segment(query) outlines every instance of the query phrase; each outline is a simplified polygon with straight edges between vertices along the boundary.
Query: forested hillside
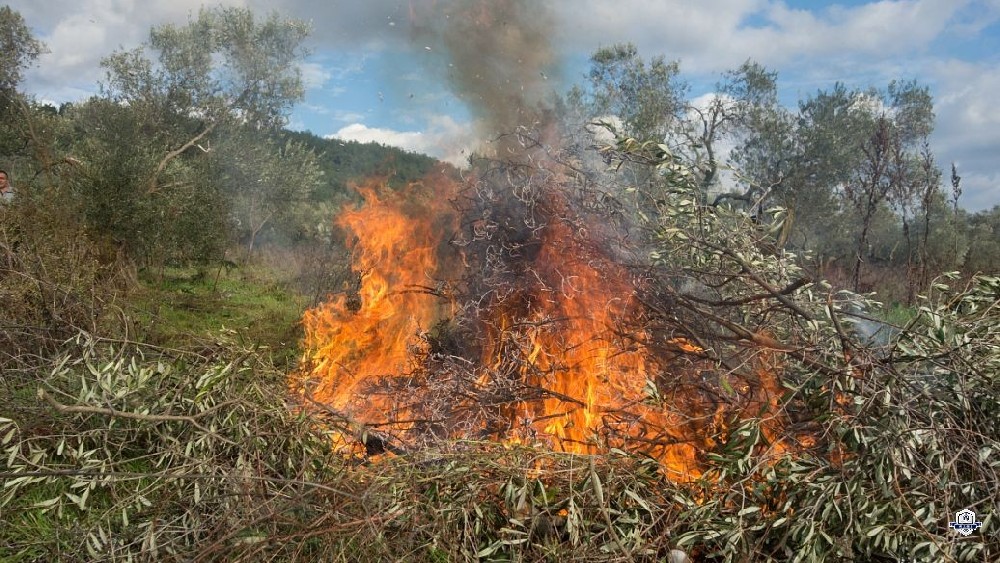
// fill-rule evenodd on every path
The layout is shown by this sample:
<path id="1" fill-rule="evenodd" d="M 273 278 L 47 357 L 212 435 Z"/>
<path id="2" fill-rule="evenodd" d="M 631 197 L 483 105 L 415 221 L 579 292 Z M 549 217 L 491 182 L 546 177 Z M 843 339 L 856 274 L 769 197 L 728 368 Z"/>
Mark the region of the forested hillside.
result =
<path id="1" fill-rule="evenodd" d="M 357 194 L 351 188 L 352 183 L 374 177 L 384 177 L 390 186 L 399 187 L 423 178 L 435 166 L 444 166 L 440 162 L 428 156 L 376 143 L 367 143 L 321 138 L 307 132 L 283 131 L 283 137 L 306 146 L 315 153 L 317 164 L 323 174 L 323 181 L 315 190 L 311 199 L 318 202 L 337 201 Z"/>

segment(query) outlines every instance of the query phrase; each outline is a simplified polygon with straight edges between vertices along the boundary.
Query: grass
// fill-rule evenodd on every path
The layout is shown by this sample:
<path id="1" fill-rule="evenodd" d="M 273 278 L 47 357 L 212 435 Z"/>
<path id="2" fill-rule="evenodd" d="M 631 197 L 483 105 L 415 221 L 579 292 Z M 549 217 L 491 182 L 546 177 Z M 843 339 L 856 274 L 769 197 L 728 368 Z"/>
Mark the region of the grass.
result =
<path id="1" fill-rule="evenodd" d="M 261 266 L 252 265 L 244 267 L 205 272 L 192 268 L 172 268 L 155 277 L 140 275 L 141 287 L 134 300 L 135 316 L 139 324 L 137 337 L 139 341 L 166 347 L 185 349 L 215 337 L 221 330 L 235 335 L 242 341 L 270 351 L 276 365 L 289 366 L 294 361 L 301 336 L 300 319 L 310 299 L 296 291 L 279 273 Z"/>
<path id="2" fill-rule="evenodd" d="M 887 324 L 897 327 L 905 327 L 911 321 L 918 316 L 919 312 L 917 308 L 898 303 L 894 303 L 879 312 L 879 317 Z"/>

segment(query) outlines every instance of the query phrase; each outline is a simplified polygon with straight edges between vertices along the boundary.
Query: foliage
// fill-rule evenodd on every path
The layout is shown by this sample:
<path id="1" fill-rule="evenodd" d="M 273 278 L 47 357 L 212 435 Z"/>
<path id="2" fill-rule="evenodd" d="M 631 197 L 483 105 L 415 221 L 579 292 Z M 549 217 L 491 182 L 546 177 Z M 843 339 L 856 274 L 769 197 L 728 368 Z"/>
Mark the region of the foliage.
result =
<path id="1" fill-rule="evenodd" d="M 966 272 L 978 272 L 990 274 L 1000 274 L 1000 204 L 989 210 L 985 210 L 970 216 L 964 221 L 960 219 L 956 220 L 955 230 L 959 231 L 960 225 L 967 224 L 967 245 L 963 245 L 959 239 L 951 246 L 951 257 L 957 259 L 964 254 L 963 266 Z M 958 239 L 964 233 L 958 232 L 952 232 L 951 237 Z"/>
<path id="2" fill-rule="evenodd" d="M 656 165 L 667 190 L 660 214 L 641 223 L 659 232 L 660 246 L 653 251 L 651 310 L 664 316 L 656 322 L 699 343 L 717 361 L 718 377 L 728 377 L 752 368 L 754 356 L 776 370 L 785 394 L 775 403 L 780 409 L 755 420 L 734 421 L 718 449 L 707 454 L 711 463 L 699 490 L 688 495 L 678 544 L 701 553 L 709 561 L 771 560 L 820 561 L 899 559 L 972 561 L 994 559 L 1000 547 L 988 532 L 963 540 L 944 525 L 960 509 L 971 508 L 991 523 L 1000 500 L 996 486 L 1000 464 L 993 454 L 1000 445 L 997 417 L 1000 393 L 996 364 L 1000 361 L 1000 278 L 976 277 L 963 287 L 955 285 L 956 276 L 933 283 L 930 294 L 920 298 L 918 314 L 901 327 L 879 324 L 868 315 L 879 306 L 857 295 L 833 293 L 828 286 L 813 281 L 795 264 L 796 257 L 780 251 L 772 241 L 780 232 L 784 210 L 772 209 L 773 224 L 751 223 L 743 213 L 722 207 L 708 208 L 696 204 L 697 185 L 689 168 L 663 146 L 622 138 L 608 153 L 636 153 Z M 882 336 L 870 334 L 873 325 Z"/>
<path id="3" fill-rule="evenodd" d="M 702 199 L 707 199 L 710 191 L 718 191 L 720 169 L 725 165 L 726 155 L 720 151 L 724 140 L 749 135 L 766 121 L 765 116 L 779 111 L 775 74 L 759 64 L 749 60 L 736 69 L 724 73 L 713 94 L 694 100 L 686 100 L 690 87 L 681 79 L 679 62 L 666 63 L 663 57 L 655 57 L 646 62 L 633 44 L 618 44 L 598 49 L 591 57 L 591 66 L 584 86 L 575 86 L 569 93 L 566 100 L 567 112 L 585 123 L 597 123 L 622 136 L 665 143 L 688 160 L 699 177 L 703 192 Z M 725 196 L 752 203 L 750 195 L 730 193 Z"/>
<path id="4" fill-rule="evenodd" d="M 44 378 L 25 372 L 4 379 L 4 392 L 15 399 L 0 417 L 5 464 L 3 498 L 8 525 L 0 532 L 13 560 L 73 557 L 105 558 L 325 560 L 499 560 L 677 561 L 679 550 L 700 561 L 875 561 L 892 559 L 976 561 L 994 558 L 1000 546 L 988 532 L 961 539 L 945 526 L 958 508 L 972 507 L 992 527 L 997 497 L 997 419 L 1000 279 L 983 277 L 963 289 L 937 285 L 919 312 L 886 347 L 870 347 L 849 327 L 866 319 L 848 300 L 834 299 L 821 284 L 776 292 L 808 315 L 788 310 L 752 276 L 774 287 L 800 273 L 784 258 L 758 251 L 769 235 L 748 233 L 746 218 L 688 203 L 697 188 L 684 186 L 684 168 L 671 163 L 660 168 L 672 183 L 655 274 L 719 267 L 744 259 L 747 268 L 717 294 L 682 283 L 661 286 L 677 304 L 681 319 L 691 324 L 688 306 L 716 316 L 716 326 L 689 326 L 695 335 L 771 319 L 769 341 L 745 335 L 711 348 L 727 361 L 742 349 L 758 357 L 772 355 L 784 388 L 780 411 L 722 428 L 716 449 L 706 452 L 707 472 L 692 484 L 671 483 L 654 461 L 614 452 L 602 457 L 560 454 L 523 447 L 462 443 L 349 465 L 331 453 L 309 422 L 287 413 L 283 374 L 273 369 L 258 349 L 237 345 L 225 331 L 198 352 L 171 352 L 77 338 L 67 342 L 59 359 L 41 368 Z M 725 314 L 731 307 L 746 313 L 742 320 Z M 165 292 L 190 286 L 175 282 Z M 740 306 L 717 303 L 745 299 Z"/>
<path id="5" fill-rule="evenodd" d="M 314 191 L 321 183 L 321 173 L 314 153 L 304 145 L 289 139 L 283 143 L 279 140 L 263 136 L 247 128 L 229 131 L 218 142 L 204 175 L 211 178 L 213 184 L 224 187 L 226 200 L 230 203 L 233 236 L 246 248 L 246 258 L 250 255 L 262 234 L 286 241 L 301 237 L 296 231 L 302 228 L 302 217 Z"/>
<path id="6" fill-rule="evenodd" d="M 86 557 L 91 560 L 129 558 L 165 560 L 220 559 L 239 553 L 278 556 L 309 547 L 288 540 L 298 534 L 308 535 L 302 524 L 335 509 L 336 490 L 327 483 L 341 467 L 321 437 L 311 431 L 308 421 L 291 413 L 281 399 L 284 376 L 252 348 L 242 348 L 223 337 L 201 353 L 183 352 L 171 357 L 146 348 L 111 344 L 82 334 L 73 339 L 47 369 L 44 380 L 26 373 L 4 378 L 5 395 L 21 398 L 4 410 L 0 433 L 4 458 L 2 503 L 6 524 L 0 533 L 8 561 Z M 40 529 L 61 530 L 53 535 L 38 535 Z"/>
<path id="7" fill-rule="evenodd" d="M 924 307 L 888 350 L 879 351 L 893 361 L 870 357 L 855 361 L 853 369 L 829 382 L 803 374 L 785 384 L 806 403 L 829 405 L 812 414 L 822 423 L 826 444 L 818 445 L 805 455 L 791 455 L 770 466 L 753 463 L 750 445 L 762 437 L 752 425 L 739 430 L 745 439 L 726 449 L 719 461 L 720 488 L 712 487 L 713 502 L 703 504 L 689 515 L 709 529 L 688 532 L 681 541 L 682 545 L 706 540 L 723 560 L 740 560 L 741 554 L 754 553 L 754 560 L 770 559 L 795 561 L 905 559 L 920 561 L 969 561 L 992 560 L 1000 547 L 988 532 L 965 539 L 947 530 L 946 524 L 959 509 L 972 508 L 990 523 L 996 518 L 998 471 L 996 413 L 998 392 L 995 367 L 997 362 L 995 326 L 999 279 L 979 278 L 962 291 L 937 286 L 948 294 L 932 300 L 938 306 Z"/>
<path id="8" fill-rule="evenodd" d="M 880 278 L 881 270 L 863 271 L 862 264 L 886 262 L 907 280 L 892 289 L 891 297 L 912 302 L 916 288 L 924 288 L 932 275 L 946 270 L 930 249 L 940 238 L 930 236 L 930 224 L 943 218 L 936 206 L 941 196 L 940 175 L 926 141 L 934 122 L 930 91 L 915 82 L 891 82 L 883 89 L 850 89 L 841 83 L 801 100 L 797 113 L 779 105 L 775 74 L 751 60 L 723 75 L 713 94 L 688 102 L 677 64 L 668 65 L 659 57 L 646 63 L 632 44 L 602 48 L 594 54 L 586 83 L 568 93 L 567 114 L 573 119 L 598 123 L 622 136 L 662 143 L 689 163 L 700 179 L 703 200 L 737 205 L 760 215 L 767 206 L 779 205 L 789 210 L 788 233 L 783 242 L 798 251 L 813 250 L 819 268 L 828 273 L 850 268 L 845 284 L 856 290 L 873 288 L 869 280 Z M 631 183 L 653 185 L 628 159 L 618 169 L 631 175 Z M 728 142 L 736 145 L 728 156 L 719 150 Z"/>
<path id="9" fill-rule="evenodd" d="M 638 138 L 663 139 L 681 117 L 685 104 L 683 97 L 688 87 L 679 77 L 679 63 L 666 61 L 663 57 L 655 57 L 648 63 L 641 58 L 634 44 L 617 44 L 596 50 L 591 58 L 591 68 L 587 76 L 589 83 L 586 90 L 577 87 L 570 95 L 571 102 L 581 105 L 590 118 L 614 116 L 621 120 L 623 133 Z"/>
<path id="10" fill-rule="evenodd" d="M 0 371 L 35 365 L 59 347 L 60 342 L 82 329 L 115 335 L 121 327 L 119 315 L 122 297 L 133 284 L 128 273 L 108 250 L 94 243 L 77 220 L 75 205 L 51 201 L 50 194 L 20 190 L 14 204 L 0 206 L 0 303 Z"/>
<path id="11" fill-rule="evenodd" d="M 6 5 L 0 8 L 0 95 L 4 98 L 13 93 L 15 89 L 21 81 L 23 72 L 41 54 L 46 51 L 44 45 L 34 38 L 20 14 Z M 2 101 L 6 105 L 7 99 Z"/>
<path id="12" fill-rule="evenodd" d="M 397 188 L 422 179 L 435 167 L 447 166 L 428 156 L 373 142 L 367 143 L 320 137 L 308 132 L 283 131 L 281 138 L 303 145 L 316 154 L 316 163 L 322 171 L 323 181 L 312 194 L 312 201 L 340 203 L 348 199 L 357 199 L 357 194 L 350 188 L 351 184 L 365 178 L 384 177 L 390 186 Z"/>
<path id="13" fill-rule="evenodd" d="M 67 142 L 67 151 L 76 164 L 69 173 L 72 180 L 69 193 L 62 192 L 57 196 L 78 202 L 82 211 L 82 218 L 94 237 L 121 248 L 126 255 L 140 264 L 161 266 L 167 263 L 190 261 L 205 263 L 221 256 L 227 238 L 226 203 L 218 187 L 186 161 L 175 162 L 171 169 L 171 182 L 167 189 L 148 190 L 144 181 L 162 157 L 157 146 L 170 142 L 172 128 L 165 123 L 162 127 L 138 120 L 134 109 L 101 99 L 93 99 L 70 109 L 66 114 L 73 129 Z"/>
<path id="14" fill-rule="evenodd" d="M 316 184 L 308 156 L 286 145 L 283 149 L 269 144 L 264 135 L 251 136 L 251 131 L 276 129 L 303 92 L 296 62 L 304 53 L 300 46 L 307 32 L 303 24 L 274 16 L 258 21 L 249 10 L 230 8 L 203 10 L 183 28 L 170 25 L 153 28 L 148 47 L 158 58 L 148 59 L 144 48 L 113 54 L 104 61 L 108 74 L 104 95 L 66 111 L 73 130 L 57 148 L 77 165 L 72 194 L 83 209 L 84 220 L 97 236 L 121 248 L 142 266 L 210 262 L 222 258 L 230 235 L 231 220 L 245 218 L 246 201 L 266 203 L 249 228 L 255 235 L 267 220 L 304 198 L 288 198 L 290 186 L 307 193 Z M 251 191 L 245 182 L 227 191 L 224 177 L 207 173 L 205 160 L 234 158 L 242 153 L 246 166 L 261 173 L 248 184 L 261 188 Z M 279 169 L 284 157 L 300 177 Z M 216 136 L 227 132 L 228 146 Z"/>
<path id="15" fill-rule="evenodd" d="M 159 55 L 157 62 L 147 59 L 143 48 L 113 54 L 103 62 L 108 71 L 106 90 L 111 99 L 135 104 L 154 104 L 167 114 L 199 117 L 209 124 L 228 118 L 256 128 L 275 128 L 282 125 L 291 106 L 303 97 L 303 88 L 297 63 L 305 54 L 301 44 L 309 32 L 305 23 L 280 18 L 275 14 L 258 21 L 251 10 L 243 8 L 222 7 L 211 10 L 203 9 L 185 26 L 164 25 L 152 29 L 148 47 Z"/>

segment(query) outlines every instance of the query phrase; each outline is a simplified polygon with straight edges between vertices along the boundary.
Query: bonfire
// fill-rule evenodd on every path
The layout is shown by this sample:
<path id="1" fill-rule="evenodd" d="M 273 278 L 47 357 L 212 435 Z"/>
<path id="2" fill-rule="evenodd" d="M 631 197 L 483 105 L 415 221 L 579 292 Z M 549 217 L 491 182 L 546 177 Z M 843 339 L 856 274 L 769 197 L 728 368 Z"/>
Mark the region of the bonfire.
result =
<path id="1" fill-rule="evenodd" d="M 584 204 L 594 198 L 553 162 L 525 158 L 533 144 L 525 136 L 520 160 L 491 161 L 463 182 L 440 173 L 395 192 L 379 180 L 358 188 L 364 202 L 343 212 L 336 220 L 351 248 L 357 288 L 336 295 L 304 315 L 306 355 L 293 381 L 301 401 L 333 422 L 336 447 L 363 453 L 403 452 L 445 440 L 490 440 L 537 445 L 564 452 L 595 453 L 616 449 L 655 457 L 673 479 L 688 480 L 701 475 L 702 456 L 717 444 L 735 418 L 775 413 L 780 389 L 776 369 L 758 357 L 720 378 L 717 360 L 699 343 L 707 337 L 681 318 L 692 316 L 682 308 L 665 317 L 664 287 L 648 276 L 648 265 L 625 263 L 638 249 L 623 248 L 624 230 L 600 222 L 600 216 Z M 775 417 L 767 428 L 774 435 L 782 423 Z"/>
<path id="2" fill-rule="evenodd" d="M 730 279 L 694 279 L 680 260 L 668 272 L 653 260 L 651 232 L 663 226 L 641 221 L 642 209 L 617 222 L 614 206 L 635 205 L 624 192 L 590 181 L 545 97 L 551 89 L 545 70 L 555 61 L 541 17 L 522 2 L 507 1 L 450 7 L 445 18 L 432 7 L 411 6 L 414 34 L 433 54 L 444 53 L 452 88 L 478 116 L 481 129 L 492 138 L 476 165 L 462 175 L 439 173 L 398 191 L 377 178 L 357 188 L 364 202 L 343 211 L 335 221 L 351 250 L 356 285 L 304 314 L 304 358 L 291 384 L 302 405 L 331 421 L 336 448 L 367 454 L 408 451 L 444 441 L 485 440 L 536 445 L 559 451 L 589 454 L 617 449 L 656 458 L 673 480 L 689 480 L 702 474 L 704 455 L 718 445 L 734 422 L 746 416 L 765 417 L 765 433 L 778 449 L 783 421 L 777 413 L 780 368 L 762 346 L 735 348 L 725 340 L 748 340 L 725 325 L 740 316 L 725 300 L 710 307 L 695 294 L 715 283 L 711 292 L 750 295 L 761 289 L 738 273 Z M 757 326 L 739 329 L 765 339 Z"/>

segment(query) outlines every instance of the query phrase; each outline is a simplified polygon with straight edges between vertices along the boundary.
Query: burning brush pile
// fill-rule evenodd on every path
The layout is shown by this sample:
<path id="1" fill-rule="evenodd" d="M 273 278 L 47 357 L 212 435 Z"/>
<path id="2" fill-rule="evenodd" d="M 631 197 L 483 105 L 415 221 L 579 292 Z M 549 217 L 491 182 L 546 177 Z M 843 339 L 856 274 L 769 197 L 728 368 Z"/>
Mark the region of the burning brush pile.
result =
<path id="1" fill-rule="evenodd" d="M 305 357 L 292 385 L 305 407 L 323 414 L 335 429 L 337 447 L 366 453 L 405 452 L 444 440 L 486 440 L 543 445 L 558 451 L 590 453 L 619 449 L 654 457 L 679 481 L 701 473 L 701 456 L 716 447 L 730 424 L 741 417 L 774 414 L 780 392 L 777 370 L 762 346 L 732 346 L 765 337 L 758 327 L 743 327 L 743 306 L 779 290 L 755 282 L 737 261 L 700 246 L 692 259 L 692 241 L 667 240 L 681 223 L 670 215 L 695 201 L 675 196 L 694 185 L 694 177 L 674 182 L 674 162 L 654 154 L 648 167 L 665 188 L 655 197 L 649 190 L 620 190 L 602 171 L 591 172 L 570 152 L 552 112 L 542 102 L 548 49 L 546 23 L 525 2 L 457 3 L 444 18 L 413 13 L 415 35 L 447 55 L 452 88 L 479 114 L 483 130 L 499 133 L 488 154 L 462 181 L 440 173 L 396 192 L 376 180 L 358 188 L 365 202 L 344 212 L 335 220 L 352 252 L 357 285 L 305 314 Z M 782 422 L 774 415 L 764 427 L 776 442 Z M 619 157 L 641 161 L 641 150 Z M 767 235 L 751 231 L 747 241 Z M 717 263 L 697 265 L 705 256 Z"/>
<path id="2" fill-rule="evenodd" d="M 401 190 L 376 179 L 358 187 L 362 201 L 334 219 L 352 255 L 355 284 L 305 314 L 304 360 L 289 382 L 299 407 L 321 417 L 336 449 L 348 456 L 409 455 L 349 476 L 350 486 L 364 487 L 350 540 L 395 547 L 368 519 L 372 513 L 399 520 L 392 531 L 414 538 L 386 559 L 397 560 L 458 537 L 446 550 L 453 559 L 538 557 L 552 540 L 588 561 L 627 555 L 663 561 L 678 546 L 697 561 L 939 560 L 945 551 L 958 561 L 986 560 L 996 553 L 995 542 L 957 542 L 940 517 L 961 508 L 997 506 L 997 404 L 999 280 L 972 279 L 964 290 L 936 283 L 915 318 L 882 343 L 863 335 L 876 305 L 855 294 L 844 298 L 806 273 L 782 246 L 787 226 L 780 208 L 752 217 L 740 209 L 703 204 L 705 172 L 661 143 L 617 137 L 603 146 L 566 128 L 543 99 L 552 70 L 545 13 L 534 3 L 519 0 L 411 2 L 415 34 L 442 69 L 491 142 L 467 173 L 437 173 Z M 579 457 L 563 454 L 627 453 L 632 467 L 616 474 L 616 455 Z M 497 449 L 486 442 L 533 446 Z"/>
<path id="3" fill-rule="evenodd" d="M 565 169 L 526 148 L 535 138 L 518 137 L 524 147 L 516 160 L 489 160 L 464 183 L 440 174 L 396 192 L 376 182 L 360 188 L 365 203 L 343 212 L 336 220 L 352 250 L 358 285 L 305 314 L 305 366 L 293 381 L 304 404 L 321 413 L 335 428 L 336 446 L 358 453 L 405 452 L 444 440 L 468 439 L 535 444 L 566 452 L 595 453 L 615 448 L 657 458 L 674 479 L 687 480 L 701 474 L 701 455 L 712 450 L 735 419 L 775 412 L 780 392 L 776 370 L 760 351 L 719 357 L 719 338 L 735 339 L 724 302 L 710 308 L 710 294 L 721 292 L 700 281 L 689 296 L 694 281 L 642 259 L 640 242 L 628 242 L 631 227 L 611 221 L 607 206 L 592 203 L 609 195 L 586 185 Z M 775 435 L 781 423 L 776 419 L 766 427 Z"/>

